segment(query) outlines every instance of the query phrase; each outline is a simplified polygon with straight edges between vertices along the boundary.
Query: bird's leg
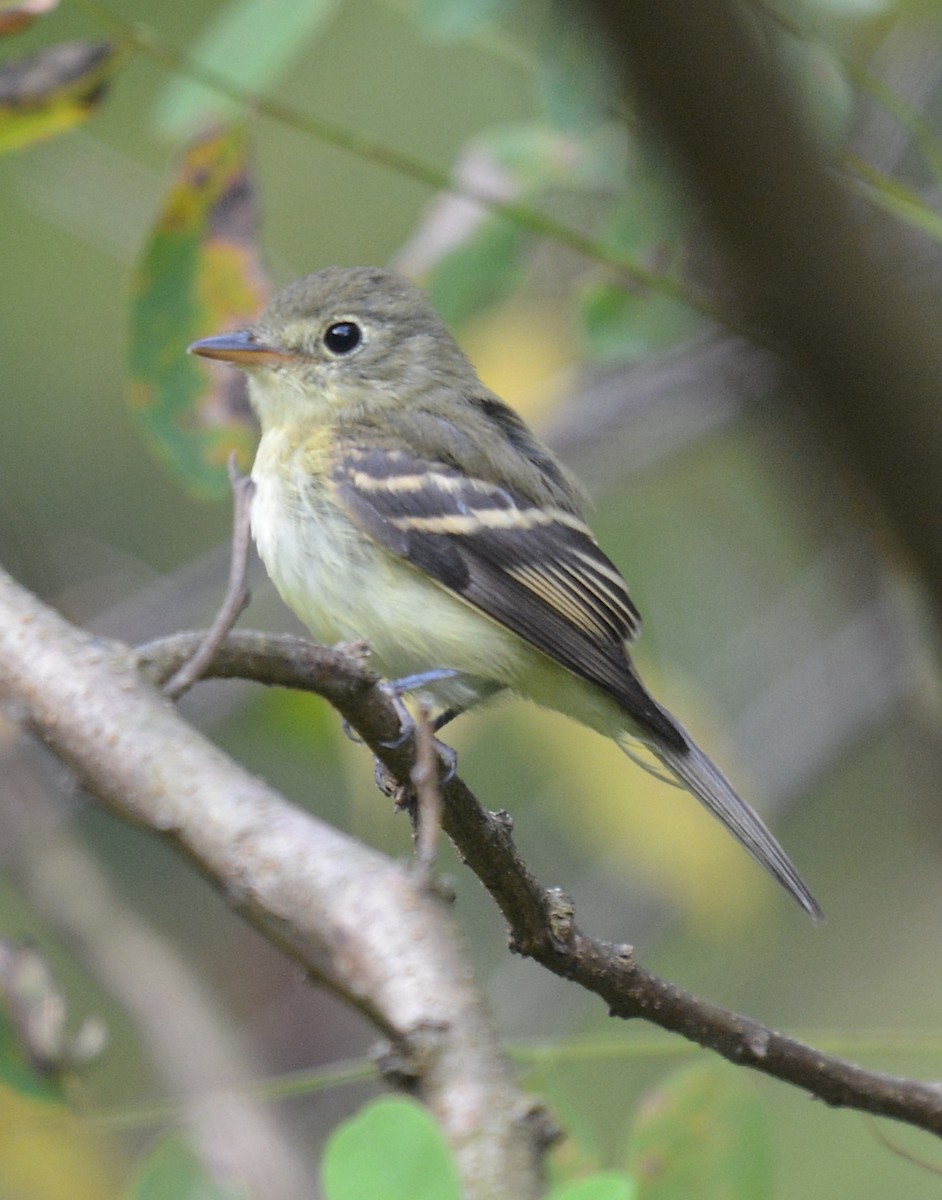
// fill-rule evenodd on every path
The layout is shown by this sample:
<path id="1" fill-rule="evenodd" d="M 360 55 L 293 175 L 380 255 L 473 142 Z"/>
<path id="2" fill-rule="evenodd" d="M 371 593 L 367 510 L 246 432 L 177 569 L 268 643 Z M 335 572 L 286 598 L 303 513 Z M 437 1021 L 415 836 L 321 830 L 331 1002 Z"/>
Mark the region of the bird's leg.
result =
<path id="1" fill-rule="evenodd" d="M 400 721 L 401 731 L 400 735 L 395 741 L 382 743 L 387 749 L 399 749 L 415 733 L 415 724 L 411 715 L 402 703 L 402 696 L 435 682 L 454 677 L 458 673 L 455 669 L 441 668 L 382 682 L 379 686 L 390 699 L 396 709 Z M 432 731 L 436 732 L 445 724 L 459 714 L 459 710 L 451 709 L 434 720 L 431 724 Z M 357 744 L 362 744 L 363 739 L 358 736 L 348 721 L 344 720 L 343 731 L 350 740 Z"/>
<path id="2" fill-rule="evenodd" d="M 382 742 L 383 746 L 389 749 L 398 749 L 416 734 L 416 725 L 414 719 L 402 702 L 402 696 L 411 692 L 418 691 L 431 684 L 455 677 L 459 672 L 449 668 L 440 668 L 380 683 L 379 687 L 388 696 L 396 710 L 400 723 L 400 736 L 391 742 Z M 450 781 L 456 773 L 457 763 L 457 754 L 454 749 L 434 739 L 436 749 L 447 765 L 442 783 Z M 435 733 L 440 726 L 437 720 L 431 727 Z M 448 710 L 453 717 L 457 712 Z"/>
<path id="3" fill-rule="evenodd" d="M 381 689 L 391 700 L 400 719 L 401 735 L 393 742 L 383 744 L 387 749 L 399 749 L 415 733 L 415 722 L 403 704 L 401 697 L 411 692 L 417 691 L 431 684 L 455 677 L 459 673 L 450 667 L 428 671 L 384 682 L 379 685 Z M 437 722 L 432 728 L 438 729 Z"/>

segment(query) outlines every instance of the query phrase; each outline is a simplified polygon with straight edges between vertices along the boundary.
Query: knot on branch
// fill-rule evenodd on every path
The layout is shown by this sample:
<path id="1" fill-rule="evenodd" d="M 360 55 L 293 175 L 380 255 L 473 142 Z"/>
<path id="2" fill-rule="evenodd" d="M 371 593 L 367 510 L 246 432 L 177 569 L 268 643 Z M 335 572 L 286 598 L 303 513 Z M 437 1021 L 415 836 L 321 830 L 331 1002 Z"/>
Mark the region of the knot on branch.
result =
<path id="1" fill-rule="evenodd" d="M 379 1072 L 390 1087 L 414 1095 L 420 1094 L 421 1085 L 446 1044 L 449 1033 L 447 1023 L 427 1020 L 419 1022 L 411 1029 L 392 1042 L 382 1044 L 377 1047 L 372 1056 Z"/>

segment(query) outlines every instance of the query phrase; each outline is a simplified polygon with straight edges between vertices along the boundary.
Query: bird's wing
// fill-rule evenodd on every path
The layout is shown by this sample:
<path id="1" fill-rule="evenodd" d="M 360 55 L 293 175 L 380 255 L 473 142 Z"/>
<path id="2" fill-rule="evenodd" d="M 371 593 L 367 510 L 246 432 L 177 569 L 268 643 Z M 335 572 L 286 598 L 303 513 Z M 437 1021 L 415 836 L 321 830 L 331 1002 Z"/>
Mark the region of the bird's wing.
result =
<path id="1" fill-rule="evenodd" d="M 451 466 L 418 458 L 405 449 L 370 447 L 341 443 L 331 478 L 338 500 L 351 519 L 368 536 L 577 675 L 610 694 L 638 723 L 680 748 L 686 743 L 670 717 L 650 698 L 633 671 L 625 646 L 638 634 L 640 620 L 620 573 L 600 550 L 587 526 L 570 510 L 539 507 L 507 487 L 467 476 Z"/>

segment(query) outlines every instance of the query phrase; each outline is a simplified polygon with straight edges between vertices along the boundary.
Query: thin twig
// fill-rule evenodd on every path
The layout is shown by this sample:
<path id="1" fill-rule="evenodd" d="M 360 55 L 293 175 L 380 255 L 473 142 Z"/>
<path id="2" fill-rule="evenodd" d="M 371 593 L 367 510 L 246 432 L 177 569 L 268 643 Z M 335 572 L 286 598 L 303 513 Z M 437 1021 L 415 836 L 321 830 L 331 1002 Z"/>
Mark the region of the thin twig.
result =
<path id="1" fill-rule="evenodd" d="M 911 1164 L 933 1175 L 942 1176 L 942 1165 L 932 1161 L 924 1156 L 918 1155 L 906 1148 L 888 1134 L 869 1113 L 866 1118 L 868 1129 L 877 1140 L 891 1153 Z"/>
<path id="2" fill-rule="evenodd" d="M 250 594 L 246 582 L 248 555 L 251 531 L 250 519 L 252 498 L 255 489 L 252 479 L 239 473 L 235 451 L 229 457 L 228 470 L 233 497 L 233 529 L 229 576 L 225 597 L 214 621 L 206 632 L 204 639 L 192 657 L 179 668 L 164 686 L 163 691 L 172 699 L 177 699 L 201 677 L 223 641 L 250 602 Z"/>
<path id="3" fill-rule="evenodd" d="M 415 795 L 415 854 L 417 868 L 425 884 L 429 884 L 432 878 L 441 828 L 442 808 L 442 799 L 439 781 L 439 764 L 435 749 L 435 742 L 427 706 L 420 700 L 417 706 L 415 725 L 415 761 L 410 773 Z"/>

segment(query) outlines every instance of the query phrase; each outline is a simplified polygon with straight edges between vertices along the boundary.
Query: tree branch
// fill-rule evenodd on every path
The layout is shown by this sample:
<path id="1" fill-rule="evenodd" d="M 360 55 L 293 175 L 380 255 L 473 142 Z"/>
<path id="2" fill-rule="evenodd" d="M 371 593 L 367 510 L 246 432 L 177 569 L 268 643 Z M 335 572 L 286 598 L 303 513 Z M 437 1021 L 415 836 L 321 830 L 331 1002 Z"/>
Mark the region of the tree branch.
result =
<path id="1" fill-rule="evenodd" d="M 489 1018 L 468 974 L 464 949 L 440 901 L 416 882 L 415 874 L 293 806 L 214 747 L 179 717 L 170 704 L 143 681 L 130 650 L 79 631 L 0 571 L 0 695 L 13 718 L 40 736 L 58 757 L 75 769 L 85 785 L 118 813 L 171 839 L 225 894 L 230 904 L 304 965 L 313 976 L 342 995 L 390 1038 L 453 1147 L 465 1195 L 479 1200 L 518 1200 L 539 1195 L 541 1157 L 549 1136 L 545 1114 L 517 1090 Z M 359 695 L 386 701 L 360 671 Z"/>
<path id="2" fill-rule="evenodd" d="M 936 603 L 942 602 L 942 524 L 933 516 L 942 510 L 942 408 L 938 399 L 942 372 L 942 315 L 938 291 L 911 283 L 922 264 L 891 222 L 865 219 L 847 191 L 839 185 L 814 133 L 756 33 L 756 14 L 735 0 L 633 0 L 593 0 L 590 6 L 622 79 L 622 90 L 639 100 L 643 118 L 664 132 L 715 233 L 752 319 L 758 322 L 814 387 L 816 410 L 833 432 L 833 446 L 854 466 L 893 523 L 934 592 Z M 920 246 L 923 262 L 932 245 Z"/>
<path id="3" fill-rule="evenodd" d="M 115 892 L 104 870 L 62 821 L 60 808 L 54 801 L 57 789 L 35 743 L 23 736 L 0 747 L 0 820 L 5 872 L 13 878 L 48 927 L 64 938 L 129 1017 L 181 1126 L 211 1179 L 227 1193 L 249 1196 L 256 1200 L 299 1200 L 310 1195 L 309 1169 L 281 1115 L 249 1093 L 258 1072 L 248 1040 L 224 1020 L 212 997 L 171 940 L 147 925 Z M 66 1065 L 89 1039 L 81 1032 L 65 1043 Z"/>
<path id="4" fill-rule="evenodd" d="M 627 1019 L 639 1017 L 713 1050 L 729 1060 L 801 1088 L 829 1104 L 886 1116 L 942 1136 L 942 1089 L 935 1085 L 870 1071 L 782 1035 L 753 1020 L 707 1002 L 652 974 L 636 961 L 631 947 L 597 940 L 577 927 L 571 901 L 560 890 L 544 888 L 533 876 L 513 844 L 508 814 L 488 812 L 458 777 L 442 785 L 442 825 L 463 859 L 492 895 L 509 925 L 513 949 L 602 997 L 612 1015 Z M 230 634 L 208 669 L 211 676 L 251 678 L 259 682 L 300 688 L 324 696 L 353 727 L 396 779 L 408 782 L 414 762 L 414 746 L 387 747 L 398 731 L 398 718 L 388 698 L 375 686 L 376 676 L 341 650 L 316 646 L 301 639 L 242 631 Z M 200 634 L 182 634 L 150 644 L 139 651 L 142 667 L 159 679 L 191 654 Z"/>

